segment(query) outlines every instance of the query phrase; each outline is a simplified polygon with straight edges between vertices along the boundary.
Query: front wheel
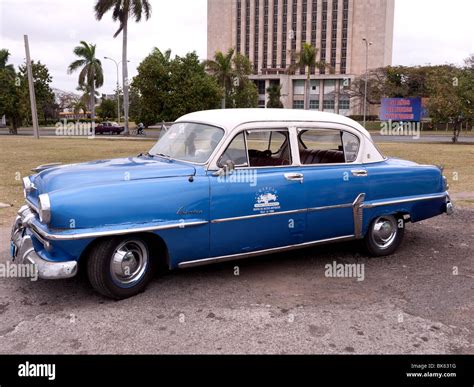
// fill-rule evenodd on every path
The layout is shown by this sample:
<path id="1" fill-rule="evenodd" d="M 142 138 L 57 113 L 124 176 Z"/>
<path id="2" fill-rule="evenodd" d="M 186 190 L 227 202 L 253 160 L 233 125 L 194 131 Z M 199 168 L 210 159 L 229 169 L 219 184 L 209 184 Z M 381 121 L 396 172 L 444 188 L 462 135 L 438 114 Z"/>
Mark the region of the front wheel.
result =
<path id="1" fill-rule="evenodd" d="M 91 250 L 87 262 L 87 271 L 89 280 L 93 287 L 100 293 L 105 296 L 116 299 L 124 299 L 135 295 L 143 291 L 153 276 L 154 271 L 154 267 L 148 246 L 144 240 L 136 237 L 116 238 L 110 238 L 99 241 Z"/>
<path id="2" fill-rule="evenodd" d="M 392 215 L 385 215 L 377 218 L 370 224 L 369 229 L 364 239 L 366 248 L 372 256 L 386 256 L 394 253 L 402 242 L 404 234 L 404 223 L 403 218 L 397 218 Z"/>

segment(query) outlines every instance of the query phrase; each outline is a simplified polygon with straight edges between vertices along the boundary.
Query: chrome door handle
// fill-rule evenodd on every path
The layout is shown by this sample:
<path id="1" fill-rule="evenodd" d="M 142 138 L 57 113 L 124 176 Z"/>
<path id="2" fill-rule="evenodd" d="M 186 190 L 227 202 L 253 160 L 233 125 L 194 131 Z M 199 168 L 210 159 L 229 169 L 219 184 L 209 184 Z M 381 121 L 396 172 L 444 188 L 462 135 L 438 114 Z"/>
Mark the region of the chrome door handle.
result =
<path id="1" fill-rule="evenodd" d="M 351 170 L 352 175 L 355 176 L 363 177 L 368 176 L 368 174 L 367 170 L 362 170 L 362 169 L 360 170 Z"/>
<path id="2" fill-rule="evenodd" d="M 286 180 L 291 181 L 298 181 L 301 183 L 303 183 L 304 179 L 304 175 L 301 173 L 285 173 L 284 176 Z"/>

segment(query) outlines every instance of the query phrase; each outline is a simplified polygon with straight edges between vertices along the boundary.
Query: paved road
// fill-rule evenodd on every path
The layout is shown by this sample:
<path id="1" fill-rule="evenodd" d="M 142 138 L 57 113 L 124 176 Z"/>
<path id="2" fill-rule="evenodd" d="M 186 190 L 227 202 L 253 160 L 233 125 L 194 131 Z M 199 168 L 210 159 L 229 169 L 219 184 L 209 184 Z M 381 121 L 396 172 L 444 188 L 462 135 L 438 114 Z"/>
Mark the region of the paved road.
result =
<path id="1" fill-rule="evenodd" d="M 371 134 L 375 142 L 403 142 L 410 143 L 414 142 L 433 143 L 451 143 L 452 134 L 442 135 L 428 135 L 417 138 L 406 136 L 384 136 L 376 134 Z M 142 139 L 157 139 L 159 135 L 159 130 L 146 130 L 146 136 L 138 136 Z M 44 136 L 55 136 L 55 128 L 42 128 L 40 133 Z M 467 143 L 474 143 L 474 136 L 460 136 L 460 142 Z M 33 135 L 32 129 L 19 129 L 19 135 Z M 121 138 L 121 136 L 115 135 L 97 135 L 98 138 L 106 137 Z M 0 135 L 8 135 L 8 130 L 4 129 L 0 129 Z"/>
<path id="2" fill-rule="evenodd" d="M 419 142 L 424 143 L 452 143 L 452 135 L 443 136 L 445 135 L 424 135 L 419 138 L 415 138 L 407 136 L 387 136 L 371 134 L 373 139 L 377 143 L 389 142 L 408 143 L 415 143 Z M 474 144 L 474 136 L 462 136 L 458 139 L 460 143 L 470 143 Z"/>
<path id="3" fill-rule="evenodd" d="M 302 251 L 174 272 L 152 282 L 146 292 L 128 300 L 111 301 L 95 294 L 84 279 L 32 282 L 26 279 L 0 278 L 0 353 L 469 353 L 474 354 L 474 241 L 474 210 L 459 210 L 453 217 L 444 216 L 408 226 L 405 241 L 398 253 L 390 257 L 373 259 L 358 253 L 354 244 L 331 245 Z M 325 265 L 334 261 L 341 263 L 365 264 L 365 280 L 325 277 Z M 0 234 L 0 264 L 7 261 L 8 230 L 4 228 Z M 240 270 L 240 276 L 233 275 L 236 264 Z M 459 275 L 452 275 L 456 267 Z"/>

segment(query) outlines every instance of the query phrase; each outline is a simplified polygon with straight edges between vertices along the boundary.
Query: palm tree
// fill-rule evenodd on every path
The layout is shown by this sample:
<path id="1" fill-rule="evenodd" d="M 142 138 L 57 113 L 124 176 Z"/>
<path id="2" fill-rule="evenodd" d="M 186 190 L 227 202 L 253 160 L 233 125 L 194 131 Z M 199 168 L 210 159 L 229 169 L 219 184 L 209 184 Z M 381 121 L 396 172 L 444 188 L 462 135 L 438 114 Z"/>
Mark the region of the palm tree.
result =
<path id="1" fill-rule="evenodd" d="M 12 64 L 8 64 L 7 65 L 10 54 L 8 50 L 6 49 L 0 49 L 0 70 L 4 70 L 5 71 L 9 74 L 15 74 L 15 70 L 13 65 Z"/>
<path id="2" fill-rule="evenodd" d="M 283 104 L 281 101 L 281 93 L 282 85 L 276 84 L 277 83 L 272 83 L 266 90 L 268 94 L 268 99 L 267 108 L 283 108 Z"/>
<path id="3" fill-rule="evenodd" d="M 303 67 L 306 73 L 307 77 L 305 87 L 304 105 L 304 109 L 309 109 L 310 82 L 311 68 L 315 67 L 321 70 L 328 68 L 332 74 L 333 72 L 332 67 L 324 61 L 317 61 L 318 54 L 319 50 L 315 47 L 310 44 L 305 42 L 302 47 L 300 52 L 296 54 L 295 63 L 290 66 L 290 71 L 294 71 L 297 68 Z"/>
<path id="4" fill-rule="evenodd" d="M 104 82 L 102 66 L 100 60 L 96 58 L 95 54 L 96 50 L 96 45 L 86 43 L 85 41 L 81 41 L 79 46 L 76 46 L 73 51 L 76 56 L 80 58 L 71 63 L 68 68 L 69 75 L 80 68 L 81 69 L 78 80 L 79 88 L 89 93 L 89 101 L 91 114 L 92 128 L 95 128 L 95 97 L 96 89 L 102 86 Z"/>
<path id="5" fill-rule="evenodd" d="M 114 35 L 114 39 L 123 31 L 122 62 L 123 92 L 124 105 L 124 113 L 125 125 L 124 134 L 129 134 L 129 88 L 127 58 L 128 19 L 130 17 L 134 18 L 136 22 L 140 22 L 144 13 L 145 19 L 148 20 L 151 14 L 151 3 L 147 0 L 97 0 L 94 8 L 96 17 L 99 21 L 108 11 L 112 11 L 112 17 L 113 21 L 119 21 L 119 28 Z"/>
<path id="6" fill-rule="evenodd" d="M 81 112 L 84 114 L 86 114 L 87 110 L 87 106 L 80 97 L 77 100 L 73 101 L 71 105 L 70 106 L 73 110 L 74 114 L 77 115 L 81 114 Z"/>
<path id="7" fill-rule="evenodd" d="M 222 109 L 225 109 L 226 105 L 226 96 L 230 91 L 232 87 L 232 83 L 235 73 L 234 75 L 233 63 L 234 49 L 232 48 L 225 54 L 220 51 L 215 52 L 214 60 L 208 60 L 204 62 L 209 72 L 216 78 L 223 89 L 224 92 L 222 100 Z"/>
<path id="8" fill-rule="evenodd" d="M 85 84 L 85 85 L 76 87 L 76 90 L 82 92 L 82 94 L 79 100 L 85 108 L 83 113 L 87 113 L 87 106 L 90 106 L 90 102 L 92 97 L 91 91 L 91 87 L 89 85 Z M 94 102 L 94 106 L 96 105 L 97 99 L 100 95 L 99 91 L 94 90 L 94 96 L 93 94 Z"/>

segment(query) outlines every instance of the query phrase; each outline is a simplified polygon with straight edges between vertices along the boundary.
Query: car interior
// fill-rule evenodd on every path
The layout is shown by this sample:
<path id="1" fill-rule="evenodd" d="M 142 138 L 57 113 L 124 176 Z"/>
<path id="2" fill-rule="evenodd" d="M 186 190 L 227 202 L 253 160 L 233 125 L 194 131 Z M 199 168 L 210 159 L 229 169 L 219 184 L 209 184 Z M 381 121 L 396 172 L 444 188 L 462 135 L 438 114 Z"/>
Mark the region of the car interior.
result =
<path id="1" fill-rule="evenodd" d="M 256 167 L 291 165 L 291 154 L 289 146 L 289 136 L 287 131 L 267 130 L 253 130 L 239 133 L 231 143 L 221 157 L 218 164 L 222 166 L 229 160 L 233 162 L 236 166 L 244 167 L 245 166 Z"/>
<path id="2" fill-rule="evenodd" d="M 357 158 L 359 143 L 357 137 L 352 134 L 343 131 L 333 130 L 318 129 L 316 130 L 299 130 L 298 143 L 300 154 L 300 159 L 301 163 L 306 165 L 319 164 L 328 164 L 352 162 Z"/>
<path id="3" fill-rule="evenodd" d="M 291 165 L 291 155 L 288 131 L 278 130 L 251 130 L 238 134 L 231 143 L 221 157 L 218 164 L 222 167 L 229 159 L 238 167 L 248 166 L 253 167 L 280 166 Z M 355 161 L 359 147 L 359 142 L 356 136 L 339 130 L 312 129 L 301 129 L 298 134 L 298 143 L 301 163 L 305 165 L 342 163 Z"/>

